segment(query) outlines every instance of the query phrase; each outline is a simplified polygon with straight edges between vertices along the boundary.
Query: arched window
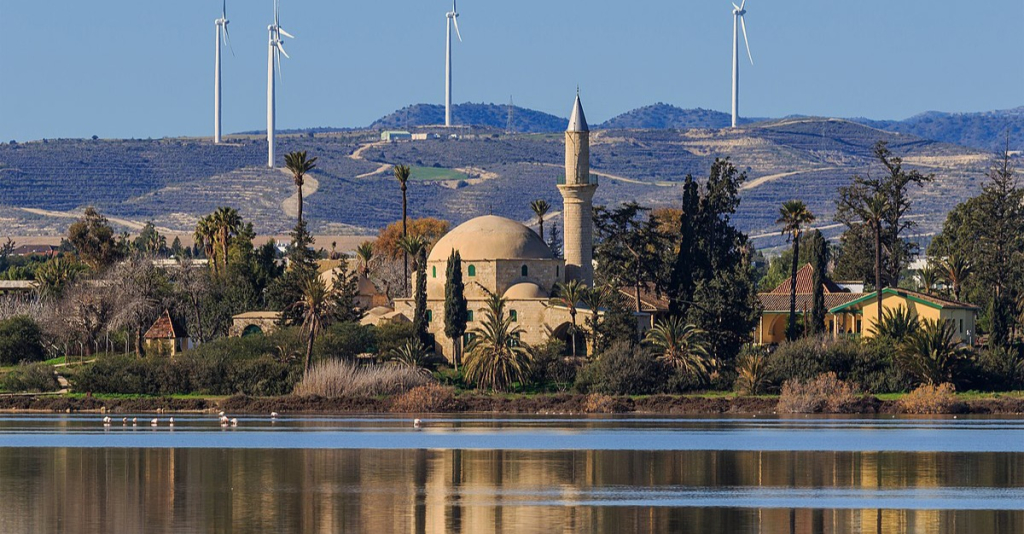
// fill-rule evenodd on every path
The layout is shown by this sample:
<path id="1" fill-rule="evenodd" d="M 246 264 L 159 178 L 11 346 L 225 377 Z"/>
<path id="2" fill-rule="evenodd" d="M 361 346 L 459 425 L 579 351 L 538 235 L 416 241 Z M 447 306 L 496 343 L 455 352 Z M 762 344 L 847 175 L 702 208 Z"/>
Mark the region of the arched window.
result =
<path id="1" fill-rule="evenodd" d="M 517 322 L 518 318 L 517 311 L 515 310 L 510 310 L 510 318 L 512 322 Z"/>
<path id="2" fill-rule="evenodd" d="M 470 277 L 475 277 L 476 275 L 476 270 L 474 265 L 469 265 L 467 270 L 469 278 Z"/>
<path id="3" fill-rule="evenodd" d="M 426 310 L 426 318 L 427 322 L 431 322 L 432 320 L 432 310 Z"/>
<path id="4" fill-rule="evenodd" d="M 474 314 L 473 310 L 467 310 L 467 322 L 475 321 L 474 320 Z"/>
<path id="5" fill-rule="evenodd" d="M 432 277 L 435 278 L 437 277 L 437 270 L 436 265 L 434 266 L 432 266 Z"/>
<path id="6" fill-rule="evenodd" d="M 527 265 L 523 265 L 521 268 L 521 276 L 523 277 L 527 277 L 528 275 L 528 267 Z"/>

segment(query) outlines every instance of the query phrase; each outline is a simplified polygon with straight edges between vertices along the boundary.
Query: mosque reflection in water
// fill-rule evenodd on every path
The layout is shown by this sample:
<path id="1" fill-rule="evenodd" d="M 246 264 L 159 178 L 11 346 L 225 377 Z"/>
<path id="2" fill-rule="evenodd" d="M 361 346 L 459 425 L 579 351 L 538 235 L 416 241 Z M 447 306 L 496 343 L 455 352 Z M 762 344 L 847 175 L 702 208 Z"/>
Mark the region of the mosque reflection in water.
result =
<path id="1" fill-rule="evenodd" d="M 502 532 L 755 532 L 759 533 L 1024 532 L 1024 514 L 1018 511 L 908 510 L 919 506 L 895 498 L 881 510 L 831 504 L 830 498 L 847 490 L 905 491 L 923 491 L 946 488 L 1020 488 L 1024 483 L 1024 468 L 1020 455 L 991 453 L 749 452 L 683 451 L 474 451 L 440 450 L 70 449 L 0 449 L 0 495 L 5 511 L 0 518 L 0 532 L 124 532 L 235 531 L 467 533 Z M 749 506 L 727 498 L 732 492 L 781 501 Z"/>

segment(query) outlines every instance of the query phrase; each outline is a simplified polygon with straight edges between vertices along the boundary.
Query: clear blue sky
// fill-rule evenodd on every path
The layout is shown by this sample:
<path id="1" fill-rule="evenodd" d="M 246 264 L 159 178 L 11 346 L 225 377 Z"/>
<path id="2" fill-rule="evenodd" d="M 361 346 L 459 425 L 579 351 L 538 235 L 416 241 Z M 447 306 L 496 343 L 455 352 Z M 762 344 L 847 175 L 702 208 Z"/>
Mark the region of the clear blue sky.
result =
<path id="1" fill-rule="evenodd" d="M 1024 106 L 1024 0 L 897 0 L 748 0 L 747 26 L 756 65 L 742 64 L 741 112 L 746 116 L 822 115 L 842 117 L 904 118 L 923 111 L 977 111 Z M 213 22 L 220 12 L 220 0 L 0 0 L 0 139 L 32 140 L 47 137 L 153 137 L 212 134 Z M 507 102 L 511 94 L 518 105 L 567 116 L 577 83 L 581 85 L 589 120 L 595 123 L 639 106 L 659 102 L 729 111 L 732 8 L 728 0 L 461 0 L 459 20 L 465 43 L 455 43 L 455 102 Z M 289 41 L 278 102 L 279 127 L 360 126 L 409 103 L 443 103 L 445 0 L 282 0 L 282 26 L 298 38 Z M 227 133 L 265 128 L 267 31 L 272 11 L 272 0 L 228 0 L 228 12 L 235 56 L 227 55 L 224 66 L 224 127 Z"/>

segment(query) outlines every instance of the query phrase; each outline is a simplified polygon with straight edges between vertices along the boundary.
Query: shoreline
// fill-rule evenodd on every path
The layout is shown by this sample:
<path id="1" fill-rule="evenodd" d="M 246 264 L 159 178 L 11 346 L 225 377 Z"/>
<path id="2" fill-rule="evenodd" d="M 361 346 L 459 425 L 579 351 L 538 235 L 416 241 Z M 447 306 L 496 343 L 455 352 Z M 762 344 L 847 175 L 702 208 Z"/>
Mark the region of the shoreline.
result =
<path id="1" fill-rule="evenodd" d="M 124 413 L 191 414 L 214 413 L 222 410 L 237 414 L 297 413 L 331 415 L 371 415 L 437 413 L 462 414 L 561 415 L 616 414 L 655 415 L 777 415 L 778 398 L 774 397 L 712 397 L 661 395 L 638 397 L 568 394 L 520 395 L 500 396 L 494 395 L 465 394 L 457 396 L 447 409 L 416 411 L 393 409 L 395 398 L 332 398 L 287 396 L 279 397 L 259 397 L 237 396 L 221 398 L 134 397 L 130 398 L 71 397 L 47 395 L 0 397 L 0 413 Z M 964 400 L 954 409 L 940 415 L 1024 415 L 1024 397 L 997 397 L 991 398 Z M 823 412 L 816 415 L 913 415 L 903 411 L 897 401 L 865 396 L 848 410 L 841 412 Z"/>

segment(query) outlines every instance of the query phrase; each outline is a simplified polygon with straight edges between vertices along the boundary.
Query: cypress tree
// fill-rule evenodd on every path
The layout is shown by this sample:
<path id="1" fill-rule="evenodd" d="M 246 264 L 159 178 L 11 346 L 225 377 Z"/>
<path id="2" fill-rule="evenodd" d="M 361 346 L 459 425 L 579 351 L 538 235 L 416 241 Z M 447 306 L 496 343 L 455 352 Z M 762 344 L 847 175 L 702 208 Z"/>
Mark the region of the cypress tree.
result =
<path id="1" fill-rule="evenodd" d="M 335 318 L 338 322 L 357 322 L 362 316 L 362 311 L 359 307 L 356 300 L 358 296 L 358 281 L 357 274 L 349 268 L 348 257 L 343 255 L 340 265 L 335 274 L 332 286 L 332 295 Z"/>
<path id="2" fill-rule="evenodd" d="M 430 350 L 434 347 L 428 333 L 426 281 L 426 246 L 419 251 L 416 268 L 416 282 L 414 298 L 414 316 L 413 325 L 415 334 L 422 344 Z"/>
<path id="3" fill-rule="evenodd" d="M 813 267 L 812 283 L 813 287 L 813 301 L 810 322 L 810 333 L 819 334 L 825 331 L 825 320 L 826 312 L 823 286 L 828 263 L 827 244 L 821 232 L 816 229 L 808 233 L 810 260 Z"/>
<path id="4" fill-rule="evenodd" d="M 467 329 L 468 313 L 468 305 L 464 292 L 461 264 L 461 256 L 458 250 L 452 252 L 447 263 L 445 293 L 445 335 L 452 340 L 454 349 L 453 362 L 457 370 L 461 359 L 462 347 L 462 339 Z"/>
<path id="5" fill-rule="evenodd" d="M 675 260 L 672 267 L 669 290 L 670 306 L 670 313 L 674 316 L 684 316 L 688 307 L 688 302 L 692 302 L 695 288 L 695 260 L 697 256 L 697 242 L 695 233 L 699 214 L 699 191 L 697 183 L 692 176 L 688 175 L 683 186 L 683 195 L 680 220 L 679 246 Z"/>

